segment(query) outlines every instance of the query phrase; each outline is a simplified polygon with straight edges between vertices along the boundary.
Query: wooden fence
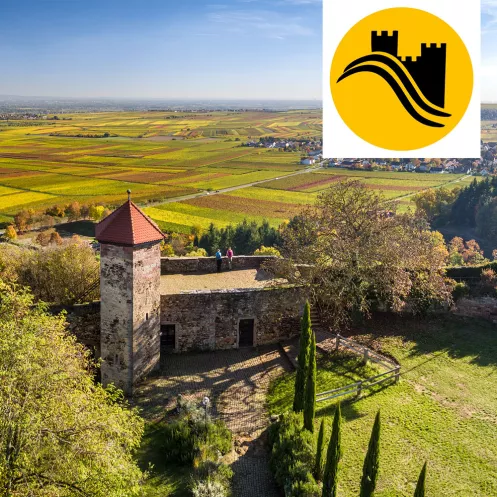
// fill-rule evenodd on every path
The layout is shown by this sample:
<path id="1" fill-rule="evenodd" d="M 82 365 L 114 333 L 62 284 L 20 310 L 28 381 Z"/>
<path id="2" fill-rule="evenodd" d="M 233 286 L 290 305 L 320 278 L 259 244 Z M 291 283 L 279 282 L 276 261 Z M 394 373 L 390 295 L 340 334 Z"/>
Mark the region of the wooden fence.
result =
<path id="1" fill-rule="evenodd" d="M 370 361 L 380 365 L 388 370 L 387 371 L 371 377 L 335 389 L 322 392 L 316 394 L 316 402 L 321 402 L 337 398 L 348 395 L 355 395 L 359 398 L 365 390 L 368 390 L 375 386 L 388 382 L 397 383 L 400 378 L 400 365 L 389 359 L 375 352 L 367 347 L 352 340 L 338 335 L 333 335 L 335 338 L 335 350 L 338 351 L 342 347 L 362 356 L 365 362 Z"/>

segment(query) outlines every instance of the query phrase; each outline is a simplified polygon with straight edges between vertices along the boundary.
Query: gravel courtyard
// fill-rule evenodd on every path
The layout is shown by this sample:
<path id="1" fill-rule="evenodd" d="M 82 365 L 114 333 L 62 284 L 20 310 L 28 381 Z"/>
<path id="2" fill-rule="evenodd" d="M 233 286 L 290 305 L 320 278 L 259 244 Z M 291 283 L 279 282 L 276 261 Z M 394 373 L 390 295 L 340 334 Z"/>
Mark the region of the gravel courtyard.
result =
<path id="1" fill-rule="evenodd" d="M 234 474 L 233 485 L 234 497 L 278 496 L 269 468 L 264 432 L 270 422 L 265 407 L 265 397 L 270 381 L 287 370 L 289 366 L 288 359 L 283 356 L 278 346 L 268 346 L 255 349 L 242 349 L 205 353 L 172 355 L 168 357 L 160 375 L 151 378 L 141 385 L 136 394 L 135 401 L 143 410 L 144 416 L 150 420 L 161 419 L 167 409 L 174 406 L 178 394 L 201 401 L 204 396 L 210 397 L 212 404 L 212 415 L 224 420 L 234 435 L 235 447 L 231 457 Z"/>

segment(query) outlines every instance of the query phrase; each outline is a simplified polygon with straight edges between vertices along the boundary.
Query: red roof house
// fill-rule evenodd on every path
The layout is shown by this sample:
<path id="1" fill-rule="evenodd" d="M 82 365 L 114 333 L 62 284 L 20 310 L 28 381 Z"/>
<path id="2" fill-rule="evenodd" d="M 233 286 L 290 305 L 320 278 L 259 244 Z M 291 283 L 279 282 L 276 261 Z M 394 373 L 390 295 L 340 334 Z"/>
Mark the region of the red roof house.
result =
<path id="1" fill-rule="evenodd" d="M 147 216 L 128 198 L 128 201 L 96 225 L 96 239 L 101 243 L 107 243 L 119 245 L 132 246 L 146 243 L 162 241 L 164 239 L 164 235 L 158 226 Z"/>

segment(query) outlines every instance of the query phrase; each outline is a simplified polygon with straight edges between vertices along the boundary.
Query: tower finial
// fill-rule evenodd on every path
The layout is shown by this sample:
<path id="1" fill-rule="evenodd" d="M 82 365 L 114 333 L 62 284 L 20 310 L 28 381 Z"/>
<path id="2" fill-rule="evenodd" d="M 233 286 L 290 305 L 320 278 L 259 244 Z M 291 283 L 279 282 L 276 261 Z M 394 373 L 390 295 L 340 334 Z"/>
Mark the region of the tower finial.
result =
<path id="1" fill-rule="evenodd" d="M 131 197 L 131 191 L 129 188 L 127 191 L 128 197 L 128 201 L 130 201 Z"/>

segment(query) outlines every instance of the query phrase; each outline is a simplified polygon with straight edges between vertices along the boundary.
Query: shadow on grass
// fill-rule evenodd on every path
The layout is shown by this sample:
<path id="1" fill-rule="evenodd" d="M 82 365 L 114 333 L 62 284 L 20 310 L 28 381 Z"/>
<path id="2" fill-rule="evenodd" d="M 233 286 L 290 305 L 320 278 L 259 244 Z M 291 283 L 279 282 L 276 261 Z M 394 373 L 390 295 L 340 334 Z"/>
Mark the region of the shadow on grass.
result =
<path id="1" fill-rule="evenodd" d="M 317 392 L 323 392 L 345 386 L 378 374 L 380 370 L 370 363 L 365 364 L 360 356 L 350 353 L 341 351 L 324 354 L 319 354 L 317 365 Z M 268 409 L 273 414 L 278 414 L 292 409 L 294 393 L 295 372 L 281 376 L 273 381 L 270 387 L 268 397 Z M 351 395 L 317 403 L 316 410 L 316 416 L 327 416 L 333 414 L 338 400 L 345 406 L 343 414 L 348 420 L 357 418 L 359 415 L 353 404 L 357 399 L 355 395 Z M 389 386 L 384 384 L 364 392 L 362 398 L 369 396 Z"/>
<path id="2" fill-rule="evenodd" d="M 142 443 L 137 455 L 138 463 L 141 469 L 148 472 L 148 477 L 145 482 L 142 494 L 146 497 L 186 497 L 190 495 L 188 488 L 192 470 L 188 466 L 171 464 L 170 462 L 165 462 L 162 443 L 164 431 L 164 423 L 146 424 Z"/>
<path id="3" fill-rule="evenodd" d="M 486 366 L 497 365 L 497 330 L 495 325 L 491 322 L 479 319 L 458 317 L 450 314 L 422 319 L 387 314 L 389 315 L 376 315 L 372 320 L 353 331 L 358 334 L 369 333 L 374 337 L 398 337 L 402 340 L 411 342 L 415 344 L 409 355 L 418 356 L 445 352 L 453 359 L 471 358 L 469 362 L 479 366 Z"/>

